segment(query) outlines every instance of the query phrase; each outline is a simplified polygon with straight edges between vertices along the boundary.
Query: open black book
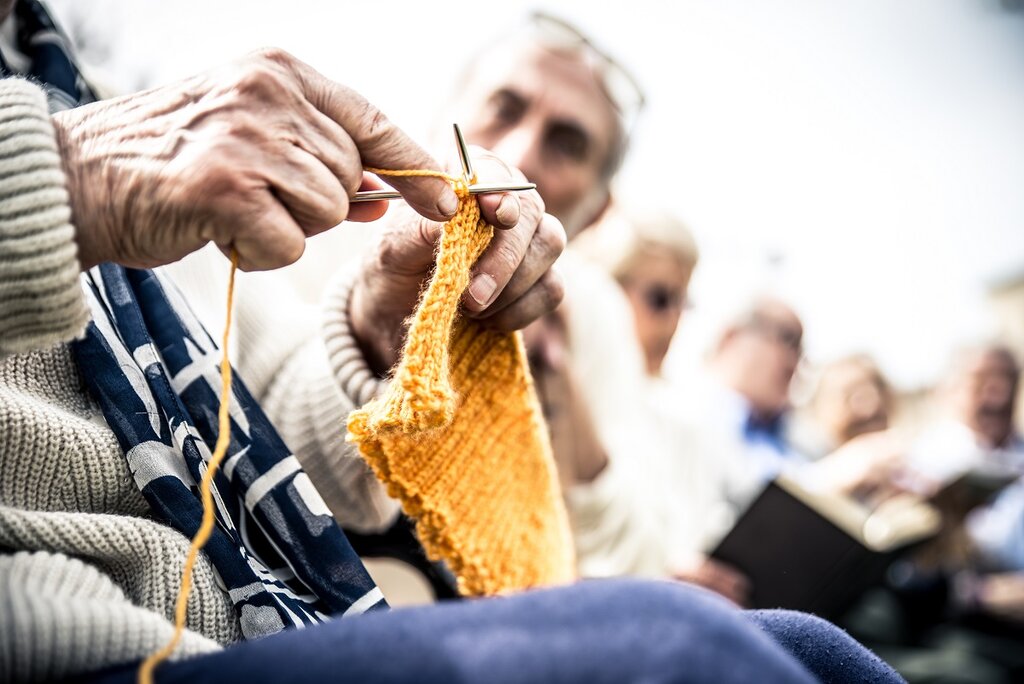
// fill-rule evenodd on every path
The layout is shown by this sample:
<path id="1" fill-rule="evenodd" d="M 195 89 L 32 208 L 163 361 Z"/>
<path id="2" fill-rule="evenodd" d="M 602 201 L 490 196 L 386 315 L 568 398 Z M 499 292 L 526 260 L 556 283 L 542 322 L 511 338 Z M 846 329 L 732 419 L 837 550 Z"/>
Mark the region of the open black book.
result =
<path id="1" fill-rule="evenodd" d="M 995 495 L 1022 476 L 1018 470 L 1000 468 L 996 467 L 980 468 L 976 467 L 961 473 L 951 479 L 931 497 L 931 502 L 946 515 L 962 517 L 975 508 L 991 501 Z"/>
<path id="2" fill-rule="evenodd" d="M 766 487 L 731 530 L 711 553 L 712 557 L 732 565 L 749 577 L 752 584 L 752 603 L 755 608 L 786 608 L 810 612 L 828 618 L 835 618 L 866 589 L 880 580 L 896 554 L 937 534 L 941 521 L 939 513 L 929 504 L 907 498 L 894 499 L 871 511 L 852 500 L 841 496 L 816 494 L 803 488 L 793 481 L 781 475 Z"/>

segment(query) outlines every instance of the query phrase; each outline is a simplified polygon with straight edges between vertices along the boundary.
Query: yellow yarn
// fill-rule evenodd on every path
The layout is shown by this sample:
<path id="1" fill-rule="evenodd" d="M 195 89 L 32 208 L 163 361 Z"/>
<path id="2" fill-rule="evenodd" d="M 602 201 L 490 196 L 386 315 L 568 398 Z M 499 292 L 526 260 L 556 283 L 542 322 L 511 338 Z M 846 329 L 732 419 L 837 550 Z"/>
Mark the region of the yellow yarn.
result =
<path id="1" fill-rule="evenodd" d="M 421 542 L 431 557 L 445 559 L 458 579 L 460 592 L 469 595 L 487 595 L 570 581 L 574 578 L 573 546 L 546 430 L 519 333 L 499 333 L 458 316 L 459 301 L 469 282 L 471 267 L 490 242 L 494 229 L 481 219 L 478 202 L 468 192 L 466 181 L 435 172 L 370 170 L 377 174 L 437 176 L 451 180 L 461 201 L 458 212 L 444 227 L 434 273 L 411 321 L 401 359 L 385 394 L 350 414 L 347 433 L 393 497 L 400 500 L 406 513 L 415 519 Z"/>
<path id="2" fill-rule="evenodd" d="M 187 611 L 187 603 L 191 591 L 194 567 L 198 554 L 211 536 L 215 523 L 214 505 L 211 490 L 212 480 L 230 444 L 229 402 L 231 395 L 232 374 L 228 354 L 229 335 L 231 324 L 235 278 L 238 262 L 238 253 L 231 250 L 231 264 L 227 294 L 227 312 L 221 347 L 223 354 L 221 362 L 221 399 L 219 409 L 219 431 L 214 450 L 203 474 L 200 485 L 203 514 L 200 526 L 192 540 L 188 555 L 183 568 L 182 579 L 175 606 L 175 627 L 171 639 L 161 648 L 147 657 L 140 666 L 137 680 L 139 684 L 153 684 L 154 669 L 172 654 L 183 634 Z"/>

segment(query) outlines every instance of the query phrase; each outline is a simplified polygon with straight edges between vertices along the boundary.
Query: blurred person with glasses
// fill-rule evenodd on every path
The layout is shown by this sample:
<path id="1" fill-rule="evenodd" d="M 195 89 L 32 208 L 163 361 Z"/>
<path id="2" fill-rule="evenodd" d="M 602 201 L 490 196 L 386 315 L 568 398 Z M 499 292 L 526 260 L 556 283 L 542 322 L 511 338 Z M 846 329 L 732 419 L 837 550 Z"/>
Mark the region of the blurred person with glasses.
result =
<path id="1" fill-rule="evenodd" d="M 698 246 L 687 226 L 670 212 L 651 210 L 625 210 L 617 207 L 605 219 L 577 239 L 577 249 L 619 283 L 631 307 L 635 333 L 645 358 L 643 413 L 648 417 L 651 440 L 643 453 L 634 454 L 627 468 L 610 469 L 603 479 L 606 484 L 614 480 L 616 494 L 581 533 L 576 545 L 588 561 L 611 563 L 609 557 L 629 567 L 631 573 L 671 577 L 702 585 L 742 605 L 749 597 L 749 581 L 737 570 L 706 556 L 710 544 L 729 528 L 733 517 L 724 496 L 726 482 L 735 476 L 721 470 L 735 462 L 720 455 L 680 408 L 681 388 L 677 379 L 662 374 L 662 366 L 688 303 L 688 287 L 699 258 Z"/>
<path id="2" fill-rule="evenodd" d="M 654 430 L 644 409 L 645 358 L 635 335 L 630 304 L 613 278 L 578 252 L 577 242 L 611 205 L 611 183 L 626 154 L 630 133 L 644 105 L 645 98 L 635 79 L 616 60 L 571 24 L 544 13 L 534 13 L 521 25 L 490 43 L 463 72 L 443 121 L 460 120 L 469 142 L 488 148 L 536 183 L 547 210 L 561 221 L 570 244 L 556 264 L 565 291 L 564 306 L 527 328 L 525 336 L 534 375 L 546 416 L 578 546 L 581 575 L 590 576 L 634 575 L 635 566 L 606 554 L 594 554 L 579 545 L 615 495 L 613 471 L 626 468 L 651 449 Z M 467 296 L 486 302 L 492 296 L 486 277 L 472 281 Z"/>
<path id="3" fill-rule="evenodd" d="M 783 471 L 794 471 L 807 463 L 807 458 L 792 445 L 789 434 L 790 386 L 803 354 L 803 325 L 798 315 L 789 304 L 774 296 L 753 296 L 723 326 L 712 349 L 706 372 L 686 389 L 684 405 L 708 436 L 721 446 L 721 451 L 737 461 L 745 476 L 731 483 L 729 496 L 738 510 L 746 507 L 759 488 Z"/>
<path id="4" fill-rule="evenodd" d="M 610 200 L 610 185 L 627 152 L 630 134 L 645 105 L 645 97 L 637 81 L 622 65 L 572 25 L 551 15 L 536 11 L 524 25 L 491 43 L 463 74 L 457 88 L 455 109 L 471 143 L 483 146 L 521 170 L 527 178 L 536 183 L 549 212 L 561 220 L 571 241 L 602 214 Z"/>

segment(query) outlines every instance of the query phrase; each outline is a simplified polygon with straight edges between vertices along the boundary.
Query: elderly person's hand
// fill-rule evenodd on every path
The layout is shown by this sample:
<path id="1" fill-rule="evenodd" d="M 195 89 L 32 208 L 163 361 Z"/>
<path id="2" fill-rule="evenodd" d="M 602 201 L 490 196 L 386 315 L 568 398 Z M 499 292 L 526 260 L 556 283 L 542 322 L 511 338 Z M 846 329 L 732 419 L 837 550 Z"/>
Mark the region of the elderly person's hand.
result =
<path id="1" fill-rule="evenodd" d="M 904 436 L 892 430 L 887 430 L 857 436 L 830 454 L 811 465 L 805 473 L 808 482 L 820 491 L 840 494 L 858 499 L 872 507 L 896 495 L 907 493 L 925 496 L 932 494 L 937 485 L 912 468 L 908 462 L 908 445 Z"/>
<path id="2" fill-rule="evenodd" d="M 566 237 L 560 222 L 544 212 L 544 204 L 536 190 L 517 194 L 478 195 L 482 217 L 497 229 L 493 240 L 474 266 L 469 286 L 463 298 L 463 313 L 498 330 L 517 330 L 557 307 L 563 296 L 562 280 L 552 266 L 565 247 Z M 433 265 L 436 245 L 441 233 L 441 224 L 396 207 L 376 251 L 368 259 L 354 285 L 349 313 L 353 331 L 374 371 L 382 374 L 396 362 L 405 331 L 405 325 Z M 524 182 L 525 178 L 489 153 L 474 149 L 474 167 L 481 183 Z"/>
<path id="3" fill-rule="evenodd" d="M 750 579 L 734 566 L 703 555 L 693 557 L 691 562 L 687 567 L 679 568 L 674 574 L 675 579 L 695 584 L 715 592 L 741 607 L 749 606 L 752 588 Z"/>
<path id="4" fill-rule="evenodd" d="M 293 263 L 303 252 L 305 238 L 331 228 L 346 219 L 367 221 L 379 218 L 386 209 L 384 203 L 349 206 L 349 197 L 362 186 L 379 187 L 361 171 L 364 165 L 392 168 L 438 168 L 435 161 L 358 94 L 329 80 L 285 52 L 265 49 L 226 67 L 167 86 L 62 112 L 53 117 L 66 174 L 81 264 L 86 268 L 103 261 L 146 267 L 173 262 L 213 240 L 222 250 L 236 249 L 242 269 L 269 269 Z M 458 199 L 447 183 L 438 178 L 395 179 L 394 184 L 416 211 L 437 221 L 453 215 Z"/>

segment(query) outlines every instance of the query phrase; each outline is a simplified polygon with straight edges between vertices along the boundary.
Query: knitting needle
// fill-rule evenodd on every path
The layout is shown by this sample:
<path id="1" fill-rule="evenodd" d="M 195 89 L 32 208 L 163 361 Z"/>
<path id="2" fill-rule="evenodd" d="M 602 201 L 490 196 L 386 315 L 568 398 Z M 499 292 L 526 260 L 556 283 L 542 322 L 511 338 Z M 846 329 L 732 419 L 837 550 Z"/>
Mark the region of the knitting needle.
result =
<path id="1" fill-rule="evenodd" d="M 523 183 L 521 184 L 480 184 L 469 186 L 468 191 L 472 195 L 528 191 L 536 189 L 536 185 L 532 183 Z M 349 202 L 364 202 L 386 200 L 395 200 L 403 198 L 397 191 L 359 191 L 354 197 L 350 198 Z"/>
<path id="2" fill-rule="evenodd" d="M 533 183 L 505 184 L 473 184 L 475 174 L 466 143 L 458 124 L 453 124 L 457 147 L 464 176 L 467 183 L 469 193 L 473 195 L 512 192 L 519 192 L 535 190 L 537 186 Z M 359 191 L 351 198 L 349 202 L 364 202 L 401 199 L 401 194 L 392 190 L 382 190 L 378 191 Z"/>
<path id="3" fill-rule="evenodd" d="M 465 183 L 471 187 L 476 181 L 476 177 L 466 143 L 458 124 L 454 122 L 453 126 L 456 143 L 463 171 Z"/>

